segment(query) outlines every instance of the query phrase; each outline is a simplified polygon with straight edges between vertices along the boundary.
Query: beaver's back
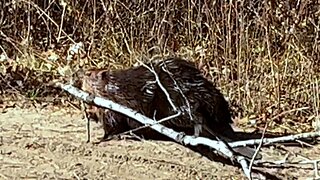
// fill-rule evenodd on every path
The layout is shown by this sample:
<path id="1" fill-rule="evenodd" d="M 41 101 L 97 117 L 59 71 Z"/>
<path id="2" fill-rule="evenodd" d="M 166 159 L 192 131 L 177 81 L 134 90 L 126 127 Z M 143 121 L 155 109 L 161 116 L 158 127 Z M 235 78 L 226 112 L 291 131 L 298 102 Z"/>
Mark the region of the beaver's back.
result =
<path id="1" fill-rule="evenodd" d="M 186 129 L 190 132 L 187 134 L 193 134 L 194 123 L 197 123 L 207 127 L 216 134 L 233 135 L 233 131 L 230 125 L 232 122 L 228 104 L 227 102 L 219 90 L 214 87 L 213 83 L 204 78 L 201 72 L 193 63 L 181 59 L 173 58 L 159 63 L 156 67 L 157 72 L 163 85 L 170 95 L 175 105 L 181 109 L 185 114 L 181 117 L 168 122 L 167 125 L 175 127 L 179 129 Z M 157 110 L 157 119 L 165 117 L 174 113 L 165 95 L 162 91 L 157 90 L 154 101 L 156 112 Z M 213 134 L 207 133 L 201 135 L 213 137 Z M 191 121 L 190 118 L 189 110 L 191 114 Z"/>

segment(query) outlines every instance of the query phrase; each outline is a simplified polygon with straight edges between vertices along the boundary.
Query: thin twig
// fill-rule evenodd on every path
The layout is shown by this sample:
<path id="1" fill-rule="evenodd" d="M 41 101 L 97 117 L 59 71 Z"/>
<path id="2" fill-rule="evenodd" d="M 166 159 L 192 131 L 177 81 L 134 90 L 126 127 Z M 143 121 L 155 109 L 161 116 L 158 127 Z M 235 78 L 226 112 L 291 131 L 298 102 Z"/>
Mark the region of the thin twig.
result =
<path id="1" fill-rule="evenodd" d="M 139 130 L 149 127 L 155 124 L 159 124 L 166 121 L 173 119 L 181 115 L 181 112 L 180 111 L 175 114 L 162 119 L 157 121 L 152 124 L 146 124 L 143 126 L 141 126 L 137 128 L 130 130 L 124 132 L 116 135 L 116 136 L 120 135 L 120 136 L 130 133 L 132 133 Z"/>
<path id="2" fill-rule="evenodd" d="M 320 131 L 316 132 L 302 133 L 301 134 L 291 135 L 281 137 L 271 138 L 258 139 L 254 139 L 241 141 L 237 141 L 229 143 L 230 146 L 233 147 L 238 147 L 250 145 L 255 145 L 260 144 L 261 140 L 264 145 L 268 145 L 270 144 L 283 142 L 294 141 L 298 139 L 320 137 Z"/>
<path id="3" fill-rule="evenodd" d="M 263 142 L 262 144 L 265 134 L 266 130 L 268 126 L 268 123 L 266 123 L 261 137 L 261 140 L 251 160 L 249 164 L 249 169 L 250 179 L 252 179 L 251 174 L 252 169 L 254 162 L 254 161 L 260 150 L 263 144 Z"/>
<path id="4" fill-rule="evenodd" d="M 193 121 L 193 117 L 191 111 L 191 107 L 189 101 L 185 95 L 182 91 L 178 84 L 175 80 L 173 76 L 172 78 L 172 74 L 168 69 L 167 71 L 166 66 L 167 68 L 166 63 L 164 63 L 164 67 L 162 67 L 162 70 L 166 72 L 174 83 L 174 84 L 184 99 L 187 105 L 188 109 L 189 110 L 187 110 L 191 121 Z"/>
<path id="5" fill-rule="evenodd" d="M 81 103 L 81 110 L 83 113 L 83 115 L 86 121 L 87 138 L 87 140 L 88 144 L 89 143 L 91 139 L 90 124 L 90 120 L 88 116 L 87 110 L 84 102 L 82 100 Z"/>
<path id="6" fill-rule="evenodd" d="M 178 108 L 175 106 L 170 97 L 170 95 L 164 87 L 160 81 L 159 77 L 155 71 L 153 66 L 151 67 L 153 68 L 151 68 L 145 64 L 141 62 L 139 63 L 142 63 L 142 67 L 143 66 L 148 69 L 148 70 L 154 74 L 156 81 L 159 86 L 166 96 L 168 101 L 175 112 L 178 111 Z"/>
<path id="7" fill-rule="evenodd" d="M 45 15 L 58 29 L 60 27 L 49 15 L 36 4 L 34 2 L 25 0 L 21 0 L 24 2 L 28 4 L 30 4 L 39 11 L 36 12 L 40 11 L 39 12 L 40 16 L 41 14 L 41 13 Z M 76 43 L 65 31 L 61 30 L 61 31 L 72 43 Z"/>
<path id="8" fill-rule="evenodd" d="M 67 6 L 66 2 L 62 1 L 60 1 L 60 3 L 63 7 L 63 9 L 61 17 L 61 21 L 58 34 L 57 40 L 58 44 L 61 36 L 61 30 L 62 32 L 64 18 L 66 6 Z"/>

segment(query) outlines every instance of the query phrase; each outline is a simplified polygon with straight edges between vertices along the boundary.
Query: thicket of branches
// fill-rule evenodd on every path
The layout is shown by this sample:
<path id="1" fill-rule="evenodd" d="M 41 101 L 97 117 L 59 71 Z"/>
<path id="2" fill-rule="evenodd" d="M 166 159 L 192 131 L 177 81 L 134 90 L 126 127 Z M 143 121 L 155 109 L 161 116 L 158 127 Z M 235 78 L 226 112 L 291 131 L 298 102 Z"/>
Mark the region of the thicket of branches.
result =
<path id="1" fill-rule="evenodd" d="M 150 59 L 155 56 L 180 56 L 195 61 L 207 77 L 213 80 L 231 102 L 236 116 L 242 118 L 247 116 L 261 123 L 272 120 L 275 130 L 292 132 L 310 129 L 313 122 L 317 122 L 320 104 L 319 90 L 320 46 L 320 1 L 287 1 L 261 0 L 239 1 L 205 0 L 155 0 L 116 1 L 94 0 L 9 0 L 0 2 L 1 13 L 0 26 L 1 77 L 0 82 L 2 95 L 14 88 L 19 89 L 19 94 L 37 96 L 47 96 L 43 83 L 63 75 L 68 75 L 73 71 L 80 68 L 99 67 L 121 68 L 131 66 L 142 57 L 146 57 Z M 65 60 L 72 44 L 80 42 L 84 44 L 84 51 L 71 61 Z M 16 81 L 18 75 L 20 82 Z"/>

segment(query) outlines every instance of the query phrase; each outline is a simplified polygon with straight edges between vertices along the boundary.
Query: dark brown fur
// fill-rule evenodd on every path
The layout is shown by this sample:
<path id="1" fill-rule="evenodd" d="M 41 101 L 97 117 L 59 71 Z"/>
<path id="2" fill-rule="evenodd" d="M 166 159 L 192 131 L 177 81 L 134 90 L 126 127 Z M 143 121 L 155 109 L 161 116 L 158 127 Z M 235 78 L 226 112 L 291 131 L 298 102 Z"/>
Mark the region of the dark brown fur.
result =
<path id="1" fill-rule="evenodd" d="M 168 92 L 176 107 L 180 109 L 183 114 L 179 117 L 162 123 L 162 124 L 179 132 L 183 132 L 188 135 L 204 136 L 213 139 L 217 137 L 225 141 L 238 140 L 231 126 L 232 121 L 228 105 L 222 94 L 214 87 L 212 83 L 202 76 L 201 72 L 195 67 L 193 63 L 177 58 L 171 58 L 158 63 L 152 64 L 163 86 Z M 155 81 L 155 75 L 143 66 L 139 66 L 125 70 L 114 71 L 102 70 L 95 70 L 87 72 L 82 84 L 82 89 L 89 92 L 109 99 L 133 109 L 134 109 L 148 117 L 159 119 L 175 114 L 165 94 Z M 105 132 L 105 137 L 116 134 L 139 127 L 141 124 L 119 113 L 91 106 L 91 115 L 94 120 L 102 122 Z M 153 139 L 157 136 L 162 136 L 149 129 L 139 131 L 144 137 Z M 253 151 L 245 147 L 233 149 L 236 151 L 251 158 Z"/>
<path id="2" fill-rule="evenodd" d="M 149 81 L 154 81 L 154 77 L 148 70 L 144 68 L 139 67 L 121 71 L 95 70 L 91 70 L 86 73 L 83 79 L 82 85 L 82 89 L 98 96 L 105 97 L 115 102 L 133 109 L 138 111 L 138 112 L 150 117 L 153 112 L 151 112 L 151 104 L 154 96 L 147 93 L 147 85 L 149 90 L 156 84 L 146 85 Z M 101 122 L 105 132 L 104 138 L 108 138 L 109 136 L 121 133 L 131 129 L 139 127 L 141 125 L 135 121 L 120 113 L 98 107 L 91 105 L 90 104 L 88 109 L 90 118 L 98 122 Z"/>

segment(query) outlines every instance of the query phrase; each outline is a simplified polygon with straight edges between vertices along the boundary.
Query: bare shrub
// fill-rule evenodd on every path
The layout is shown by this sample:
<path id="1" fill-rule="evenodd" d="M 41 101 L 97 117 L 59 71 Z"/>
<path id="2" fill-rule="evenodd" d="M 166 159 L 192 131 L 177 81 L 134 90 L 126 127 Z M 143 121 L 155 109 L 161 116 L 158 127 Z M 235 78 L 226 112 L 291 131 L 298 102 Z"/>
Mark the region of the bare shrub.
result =
<path id="1" fill-rule="evenodd" d="M 241 1 L 201 0 L 195 1 L 187 0 L 183 1 L 175 0 L 168 1 L 162 0 L 154 1 L 146 0 L 126 1 L 68 0 L 64 1 L 32 0 L 13 0 L 1 2 L 0 35 L 1 52 L 25 68 L 34 70 L 41 74 L 48 63 L 53 77 L 58 76 L 57 69 L 69 65 L 71 69 L 108 66 L 112 68 L 120 68 L 124 66 L 131 66 L 135 63 L 137 58 L 151 59 L 156 56 L 179 56 L 196 61 L 206 76 L 215 82 L 229 99 L 235 111 L 235 117 L 246 119 L 254 118 L 260 123 L 264 123 L 268 118 L 273 120 L 270 125 L 274 126 L 275 131 L 284 131 L 293 132 L 311 129 L 311 122 L 319 117 L 319 53 L 320 6 L 318 1 L 263 1 L 259 0 Z M 83 42 L 86 54 L 71 62 L 65 60 L 69 46 L 76 42 Z M 61 58 L 55 62 L 49 62 L 42 53 L 52 49 Z M 1 63 L 1 69 L 8 69 L 8 63 Z"/>

